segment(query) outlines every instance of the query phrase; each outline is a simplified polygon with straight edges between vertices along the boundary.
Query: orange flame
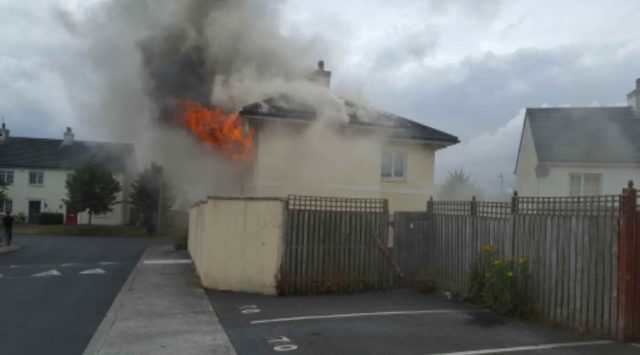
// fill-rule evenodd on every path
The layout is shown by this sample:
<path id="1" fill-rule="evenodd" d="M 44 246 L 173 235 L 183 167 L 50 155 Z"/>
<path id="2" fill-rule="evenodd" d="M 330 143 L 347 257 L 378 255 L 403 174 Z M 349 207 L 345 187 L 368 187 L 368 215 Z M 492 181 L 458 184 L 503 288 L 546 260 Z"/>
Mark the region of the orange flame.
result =
<path id="1" fill-rule="evenodd" d="M 234 160 L 245 160 L 250 158 L 252 154 L 254 145 L 254 130 L 250 128 L 246 131 L 240 119 L 239 113 L 226 114 L 222 108 L 209 108 L 190 100 L 180 100 L 178 103 L 180 120 L 184 123 L 186 127 L 202 141 L 208 145 L 220 151 Z"/>

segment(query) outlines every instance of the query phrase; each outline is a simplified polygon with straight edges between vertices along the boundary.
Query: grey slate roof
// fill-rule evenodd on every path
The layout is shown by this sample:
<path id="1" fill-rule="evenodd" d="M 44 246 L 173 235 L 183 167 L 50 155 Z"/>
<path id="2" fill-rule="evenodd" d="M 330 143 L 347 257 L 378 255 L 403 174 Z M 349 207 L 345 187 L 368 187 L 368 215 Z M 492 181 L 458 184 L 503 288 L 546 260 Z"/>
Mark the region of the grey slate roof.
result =
<path id="1" fill-rule="evenodd" d="M 582 107 L 578 108 L 527 108 L 526 117 L 529 122 L 536 152 L 539 162 L 573 163 L 630 164 L 640 163 L 640 116 L 630 107 Z"/>
<path id="2" fill-rule="evenodd" d="M 62 147 L 62 140 L 58 139 L 29 138 L 21 137 L 9 137 L 7 141 L 0 144 L 0 167 L 13 168 L 54 169 L 73 170 L 91 159 L 95 159 L 103 163 L 114 172 L 121 172 L 126 171 L 128 159 L 133 157 L 133 147 L 129 144 L 77 141 Z"/>
<path id="3" fill-rule="evenodd" d="M 391 138 L 406 139 L 412 139 L 431 142 L 436 142 L 448 145 L 459 143 L 459 139 L 455 136 L 408 119 L 389 113 L 368 108 L 348 100 L 344 100 L 345 107 L 349 117 L 349 125 L 389 129 Z M 282 96 L 267 99 L 244 107 L 240 113 L 245 116 L 264 117 L 283 119 L 291 119 L 312 121 L 316 119 L 316 112 L 312 107 L 286 96 Z"/>

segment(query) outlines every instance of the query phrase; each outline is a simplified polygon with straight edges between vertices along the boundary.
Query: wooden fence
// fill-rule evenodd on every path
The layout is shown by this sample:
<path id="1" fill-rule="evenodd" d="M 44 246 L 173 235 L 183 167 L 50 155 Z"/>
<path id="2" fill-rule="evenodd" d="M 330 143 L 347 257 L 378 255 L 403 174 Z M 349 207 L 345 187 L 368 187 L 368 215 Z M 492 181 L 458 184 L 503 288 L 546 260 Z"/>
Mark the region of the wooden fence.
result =
<path id="1" fill-rule="evenodd" d="M 284 235 L 285 247 L 278 285 L 279 291 L 284 294 L 299 294 L 338 291 L 351 292 L 389 287 L 393 284 L 397 267 L 387 247 L 389 214 L 387 200 L 381 199 L 317 197 L 307 196 L 289 196 L 286 207 Z"/>
<path id="2" fill-rule="evenodd" d="M 478 258 L 483 245 L 491 244 L 495 247 L 500 258 L 509 259 L 527 258 L 530 268 L 531 290 L 536 312 L 551 321 L 571 326 L 577 329 L 613 337 L 618 336 L 618 239 L 621 196 L 572 197 L 568 198 L 524 198 L 516 196 L 509 202 L 445 201 L 429 201 L 425 214 L 411 214 L 395 213 L 395 237 L 399 262 L 407 275 L 427 275 L 437 280 L 441 289 L 463 294 L 468 290 L 471 266 Z"/>

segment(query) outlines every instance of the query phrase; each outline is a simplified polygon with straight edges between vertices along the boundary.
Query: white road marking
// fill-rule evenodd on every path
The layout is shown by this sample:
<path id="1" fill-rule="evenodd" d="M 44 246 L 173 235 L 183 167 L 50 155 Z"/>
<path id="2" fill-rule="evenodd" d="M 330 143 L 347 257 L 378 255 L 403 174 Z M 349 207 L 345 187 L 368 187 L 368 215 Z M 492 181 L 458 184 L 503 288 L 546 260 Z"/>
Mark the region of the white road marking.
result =
<path id="1" fill-rule="evenodd" d="M 143 261 L 143 264 L 191 264 L 193 260 L 189 259 L 149 259 L 151 260 L 147 260 Z"/>
<path id="2" fill-rule="evenodd" d="M 37 277 L 43 277 L 56 276 L 60 276 L 61 274 L 61 273 L 54 269 L 53 270 L 49 270 L 44 272 L 38 273 L 32 275 L 30 276 Z"/>
<path id="3" fill-rule="evenodd" d="M 98 268 L 93 268 L 95 269 L 91 269 L 79 272 L 79 274 L 105 274 L 106 272 L 105 270 Z"/>
<path id="4" fill-rule="evenodd" d="M 428 354 L 431 355 L 471 355 L 492 354 L 510 352 L 527 351 L 542 350 L 558 348 L 575 347 L 608 344 L 615 343 L 611 340 L 600 340 L 596 341 L 574 342 L 545 344 L 539 345 L 504 348 L 487 349 L 464 351 L 458 352 L 436 353 Z"/>
<path id="5" fill-rule="evenodd" d="M 272 323 L 307 320 L 326 319 L 348 318 L 361 317 L 379 316 L 402 315 L 427 314 L 456 313 L 477 312 L 486 312 L 486 310 L 459 310 L 444 309 L 440 310 L 418 310 L 396 311 L 361 313 L 338 314 L 324 315 L 318 315 L 294 317 L 280 318 L 257 320 L 251 321 L 250 324 L 257 324 Z"/>
<path id="6" fill-rule="evenodd" d="M 636 347 L 640 348 L 640 344 L 634 343 L 630 343 L 630 345 Z"/>
<path id="7" fill-rule="evenodd" d="M 20 267 L 20 265 L 10 265 L 10 268 L 16 268 Z"/>
<path id="8" fill-rule="evenodd" d="M 79 263 L 77 263 L 71 262 L 73 263 L 68 263 L 60 264 L 61 267 L 67 267 L 77 265 L 79 265 Z"/>
<path id="9" fill-rule="evenodd" d="M 119 262 L 109 261 L 101 261 L 103 262 L 99 262 L 99 264 L 104 266 L 109 265 L 117 264 Z"/>

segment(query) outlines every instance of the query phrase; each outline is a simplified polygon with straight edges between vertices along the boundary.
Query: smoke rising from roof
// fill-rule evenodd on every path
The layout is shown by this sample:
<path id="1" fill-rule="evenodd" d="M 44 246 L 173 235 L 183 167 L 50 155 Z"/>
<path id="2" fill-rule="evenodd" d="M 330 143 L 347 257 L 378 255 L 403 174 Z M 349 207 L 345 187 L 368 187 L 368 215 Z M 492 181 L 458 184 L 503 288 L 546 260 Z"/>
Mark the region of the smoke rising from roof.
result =
<path id="1" fill-rule="evenodd" d="M 77 39 L 77 54 L 88 59 L 86 68 L 66 67 L 63 59 L 60 63 L 76 114 L 83 119 L 82 124 L 103 132 L 104 137 L 112 140 L 134 142 L 142 162 L 158 161 L 164 165 L 175 181 L 190 181 L 188 191 L 180 191 L 191 202 L 213 191 L 235 193 L 239 191 L 220 191 L 226 180 L 238 180 L 242 167 L 212 153 L 211 149 L 202 145 L 176 124 L 176 100 L 189 99 L 205 104 L 221 107 L 230 112 L 239 110 L 245 105 L 276 95 L 289 95 L 309 103 L 318 111 L 320 117 L 347 120 L 344 105 L 324 88 L 306 81 L 311 65 L 319 58 L 327 58 L 327 49 L 319 39 L 309 42 L 282 35 L 279 26 L 279 1 L 241 0 L 214 1 L 210 0 L 107 0 L 90 7 L 80 19 L 61 9 L 56 12 L 61 24 Z"/>

